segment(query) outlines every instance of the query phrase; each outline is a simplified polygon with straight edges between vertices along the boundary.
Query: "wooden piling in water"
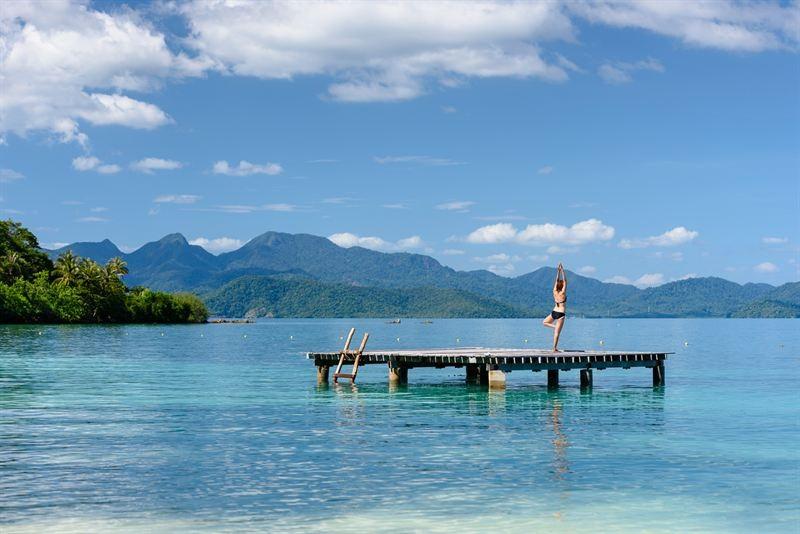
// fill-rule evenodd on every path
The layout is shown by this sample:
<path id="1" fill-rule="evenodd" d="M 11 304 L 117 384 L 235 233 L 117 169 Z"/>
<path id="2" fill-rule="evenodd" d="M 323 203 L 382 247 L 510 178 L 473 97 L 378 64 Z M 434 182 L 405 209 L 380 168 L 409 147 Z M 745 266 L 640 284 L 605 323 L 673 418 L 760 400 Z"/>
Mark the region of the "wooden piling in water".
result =
<path id="1" fill-rule="evenodd" d="M 317 383 L 320 384 L 328 383 L 330 366 L 328 365 L 317 365 Z"/>
<path id="2" fill-rule="evenodd" d="M 390 362 L 389 367 L 389 382 L 392 384 L 407 384 L 408 380 L 408 367 L 404 366 L 393 366 Z"/>
<path id="3" fill-rule="evenodd" d="M 500 370 L 489 370 L 488 373 L 488 384 L 490 389 L 504 389 L 506 386 L 506 376 L 504 372 Z"/>
<path id="4" fill-rule="evenodd" d="M 592 369 L 584 369 L 580 371 L 580 388 L 591 388 L 593 385 L 593 378 Z"/>
<path id="5" fill-rule="evenodd" d="M 662 387 L 665 383 L 665 372 L 663 361 L 660 362 L 660 363 L 653 367 L 653 387 Z"/>
<path id="6" fill-rule="evenodd" d="M 558 369 L 551 369 L 547 371 L 547 384 L 548 388 L 553 389 L 558 388 L 559 384 L 559 373 Z"/>

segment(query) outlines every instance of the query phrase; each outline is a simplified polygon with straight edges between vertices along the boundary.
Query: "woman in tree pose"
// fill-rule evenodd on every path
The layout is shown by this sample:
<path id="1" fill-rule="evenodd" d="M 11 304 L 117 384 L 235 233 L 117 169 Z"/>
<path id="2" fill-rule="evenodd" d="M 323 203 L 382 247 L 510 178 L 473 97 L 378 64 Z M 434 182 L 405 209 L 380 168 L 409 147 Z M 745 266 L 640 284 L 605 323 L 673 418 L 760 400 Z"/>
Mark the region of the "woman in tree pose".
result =
<path id="1" fill-rule="evenodd" d="M 566 313 L 566 299 L 567 281 L 565 272 L 561 263 L 559 263 L 556 274 L 556 277 L 553 289 L 553 296 L 555 303 L 553 310 L 543 321 L 544 326 L 554 329 L 553 342 L 553 352 L 558 352 L 558 341 L 564 324 Z"/>

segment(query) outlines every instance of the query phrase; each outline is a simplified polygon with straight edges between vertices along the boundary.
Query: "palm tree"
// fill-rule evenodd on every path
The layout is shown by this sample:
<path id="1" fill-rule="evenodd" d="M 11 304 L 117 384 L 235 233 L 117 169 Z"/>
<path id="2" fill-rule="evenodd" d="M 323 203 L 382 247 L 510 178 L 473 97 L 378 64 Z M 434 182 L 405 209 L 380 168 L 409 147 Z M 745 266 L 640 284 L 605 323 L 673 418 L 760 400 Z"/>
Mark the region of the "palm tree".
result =
<path id="1" fill-rule="evenodd" d="M 75 284 L 79 278 L 80 272 L 78 258 L 73 254 L 71 250 L 68 250 L 58 258 L 55 263 L 56 283 L 63 286 L 71 286 Z"/>
<path id="2" fill-rule="evenodd" d="M 125 261 L 118 257 L 114 257 L 107 262 L 105 268 L 109 276 L 114 276 L 121 277 L 129 272 Z"/>
<path id="3" fill-rule="evenodd" d="M 16 276 L 21 273 L 24 261 L 16 251 L 9 251 L 3 259 L 3 273 L 9 283 L 12 283 Z"/>

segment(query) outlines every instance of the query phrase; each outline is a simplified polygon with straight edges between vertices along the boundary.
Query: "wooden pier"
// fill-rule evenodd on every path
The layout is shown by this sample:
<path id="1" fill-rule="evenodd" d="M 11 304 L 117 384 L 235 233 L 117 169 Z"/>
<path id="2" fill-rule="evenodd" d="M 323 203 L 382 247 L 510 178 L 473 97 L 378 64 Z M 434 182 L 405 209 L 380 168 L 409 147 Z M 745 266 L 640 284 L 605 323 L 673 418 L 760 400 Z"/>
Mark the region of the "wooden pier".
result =
<path id="1" fill-rule="evenodd" d="M 470 347 L 415 350 L 386 350 L 364 351 L 364 342 L 358 351 L 351 351 L 347 342 L 343 351 L 335 352 L 307 352 L 307 358 L 314 361 L 317 371 L 318 382 L 327 383 L 331 366 L 337 366 L 338 376 L 355 381 L 358 365 L 384 365 L 388 367 L 389 382 L 393 384 L 407 383 L 409 369 L 422 367 L 445 368 L 464 368 L 466 380 L 487 385 L 491 388 L 505 387 L 507 372 L 524 370 L 536 372 L 547 371 L 547 387 L 558 388 L 560 371 L 579 371 L 581 388 L 591 388 L 593 383 L 593 371 L 609 368 L 623 368 L 642 367 L 652 369 L 652 381 L 654 388 L 665 385 L 665 361 L 669 352 L 613 351 L 597 351 L 567 350 L 555 353 L 547 350 Z M 340 372 L 342 364 L 354 364 L 354 372 L 345 374 Z M 352 338 L 352 330 L 348 340 Z"/>

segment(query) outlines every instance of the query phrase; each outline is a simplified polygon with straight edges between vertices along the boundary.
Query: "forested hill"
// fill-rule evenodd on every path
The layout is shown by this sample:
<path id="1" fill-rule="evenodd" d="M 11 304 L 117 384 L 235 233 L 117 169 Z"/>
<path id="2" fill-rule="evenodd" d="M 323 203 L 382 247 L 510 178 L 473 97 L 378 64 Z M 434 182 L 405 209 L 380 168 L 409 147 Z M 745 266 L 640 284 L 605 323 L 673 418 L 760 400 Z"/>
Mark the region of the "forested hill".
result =
<path id="1" fill-rule="evenodd" d="M 406 316 L 426 310 L 431 316 L 471 316 L 476 309 L 489 316 L 538 315 L 549 310 L 554 269 L 545 267 L 515 278 L 502 277 L 487 271 L 456 271 L 425 255 L 406 253 L 383 253 L 358 247 L 342 248 L 322 236 L 266 232 L 236 250 L 215 256 L 198 246 L 192 245 L 180 234 L 170 234 L 131 253 L 123 253 L 108 240 L 97 243 L 77 243 L 48 253 L 54 258 L 67 250 L 104 262 L 110 255 L 119 256 L 129 265 L 131 273 L 124 278 L 129 286 L 143 285 L 155 289 L 174 291 L 190 290 L 206 296 L 214 313 L 236 314 L 263 309 L 265 314 L 318 316 L 314 306 L 322 306 L 328 314 L 345 315 L 356 313 L 349 304 L 357 297 L 363 307 L 359 313 L 374 316 Z M 739 284 L 714 277 L 683 280 L 648 289 L 639 289 L 631 285 L 606 283 L 569 272 L 569 304 L 571 314 L 606 317 L 772 317 L 799 316 L 800 301 L 795 286 L 789 284 L 776 288 L 767 284 Z M 405 301 L 403 294 L 422 294 L 384 290 L 417 290 L 423 288 L 454 291 L 431 293 L 431 300 Z M 243 289 L 248 284 L 261 289 L 269 286 L 275 306 L 266 306 L 261 296 Z M 444 295 L 463 298 L 471 302 L 470 309 L 444 306 Z M 322 292 L 329 301 L 322 303 L 315 292 Z M 288 296 L 298 301 L 288 307 Z"/>

